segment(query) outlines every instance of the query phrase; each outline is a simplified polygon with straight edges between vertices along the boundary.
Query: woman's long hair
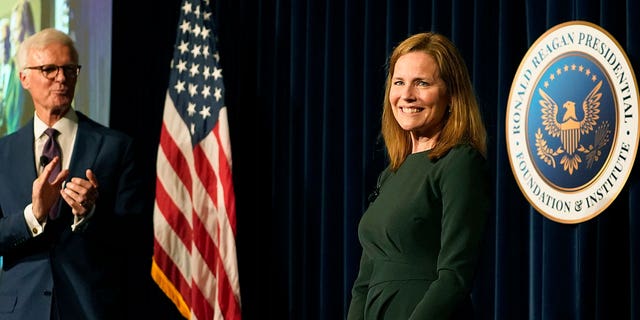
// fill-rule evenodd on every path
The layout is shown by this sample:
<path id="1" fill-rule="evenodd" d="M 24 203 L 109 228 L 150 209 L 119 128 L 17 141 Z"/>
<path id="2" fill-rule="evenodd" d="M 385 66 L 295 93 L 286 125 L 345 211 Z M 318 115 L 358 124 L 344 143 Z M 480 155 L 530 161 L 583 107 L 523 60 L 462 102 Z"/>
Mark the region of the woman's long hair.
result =
<path id="1" fill-rule="evenodd" d="M 443 127 L 436 144 L 429 154 L 430 159 L 436 159 L 442 157 L 452 148 L 457 145 L 467 143 L 477 149 L 486 158 L 486 130 L 482 121 L 477 101 L 464 60 L 455 46 L 449 39 L 442 35 L 430 32 L 413 35 L 400 43 L 393 51 L 389 59 L 381 128 L 386 147 L 390 160 L 391 169 L 395 171 L 412 151 L 411 133 L 402 129 L 394 117 L 389 97 L 395 65 L 400 57 L 408 53 L 417 51 L 426 53 L 433 57 L 436 62 L 440 77 L 446 85 L 446 93 L 450 98 L 450 104 L 443 119 Z"/>

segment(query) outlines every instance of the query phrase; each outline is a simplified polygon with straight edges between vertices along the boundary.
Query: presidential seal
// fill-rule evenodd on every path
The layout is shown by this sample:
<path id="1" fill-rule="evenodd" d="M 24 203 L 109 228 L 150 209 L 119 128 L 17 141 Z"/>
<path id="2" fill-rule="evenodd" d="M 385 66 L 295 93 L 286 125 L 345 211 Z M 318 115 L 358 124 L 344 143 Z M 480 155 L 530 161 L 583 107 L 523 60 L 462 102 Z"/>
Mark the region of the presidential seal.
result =
<path id="1" fill-rule="evenodd" d="M 632 169 L 638 147 L 639 127 L 638 89 L 634 72 L 626 54 L 617 41 L 603 28 L 585 21 L 571 21 L 555 26 L 542 35 L 530 48 L 521 63 L 513 81 L 509 95 L 506 118 L 506 139 L 511 169 L 521 191 L 534 208 L 549 219 L 562 223 L 579 223 L 595 217 L 608 207 L 622 190 Z"/>

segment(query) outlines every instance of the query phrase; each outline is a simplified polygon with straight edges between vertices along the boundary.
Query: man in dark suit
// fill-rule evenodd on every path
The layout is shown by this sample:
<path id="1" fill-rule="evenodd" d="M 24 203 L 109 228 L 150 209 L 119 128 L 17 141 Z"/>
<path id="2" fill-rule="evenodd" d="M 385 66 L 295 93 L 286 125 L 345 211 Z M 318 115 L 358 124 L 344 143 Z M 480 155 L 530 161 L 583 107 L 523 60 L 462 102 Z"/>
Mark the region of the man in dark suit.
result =
<path id="1" fill-rule="evenodd" d="M 3 258 L 3 271 L 0 276 L 0 319 L 125 319 L 126 248 L 126 217 L 139 215 L 144 211 L 139 174 L 135 167 L 133 141 L 123 134 L 96 123 L 71 107 L 77 78 L 80 71 L 78 55 L 73 42 L 66 34 L 54 29 L 44 29 L 25 40 L 19 49 L 17 60 L 22 85 L 31 95 L 35 108 L 35 116 L 20 130 L 0 140 L 0 254 Z M 49 149 L 58 150 L 59 156 L 49 154 Z M 51 139 L 47 134 L 50 128 L 55 129 Z"/>

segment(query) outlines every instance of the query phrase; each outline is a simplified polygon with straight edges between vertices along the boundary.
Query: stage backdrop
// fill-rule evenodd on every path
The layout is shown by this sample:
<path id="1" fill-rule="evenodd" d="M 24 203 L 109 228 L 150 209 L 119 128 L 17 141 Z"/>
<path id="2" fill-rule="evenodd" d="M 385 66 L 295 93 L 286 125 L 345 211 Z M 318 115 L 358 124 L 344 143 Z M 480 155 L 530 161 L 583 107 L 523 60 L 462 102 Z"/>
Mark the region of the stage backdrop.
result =
<path id="1" fill-rule="evenodd" d="M 571 20 L 585 20 L 600 25 L 619 41 L 636 71 L 640 69 L 640 3 L 634 0 L 562 0 L 558 1 L 468 0 L 399 1 L 333 0 L 238 0 L 214 2 L 214 11 L 219 29 L 219 45 L 225 81 L 237 202 L 237 247 L 244 319 L 344 319 L 361 251 L 357 238 L 357 225 L 379 172 L 385 166 L 385 155 L 379 136 L 386 58 L 396 44 L 410 34 L 432 30 L 446 34 L 456 43 L 466 58 L 488 130 L 493 192 L 490 232 L 474 294 L 479 319 L 612 319 L 640 319 L 640 181 L 637 163 L 623 191 L 607 210 L 585 223 L 570 225 L 553 222 L 533 210 L 520 191 L 510 169 L 505 140 L 505 115 L 511 82 L 529 46 L 550 27 Z M 155 157 L 179 4 L 158 6 L 151 15 L 143 4 L 114 0 L 112 104 L 111 125 L 132 134 L 143 142 L 150 185 L 155 181 Z M 163 303 L 153 302 L 153 311 L 162 310 Z"/>

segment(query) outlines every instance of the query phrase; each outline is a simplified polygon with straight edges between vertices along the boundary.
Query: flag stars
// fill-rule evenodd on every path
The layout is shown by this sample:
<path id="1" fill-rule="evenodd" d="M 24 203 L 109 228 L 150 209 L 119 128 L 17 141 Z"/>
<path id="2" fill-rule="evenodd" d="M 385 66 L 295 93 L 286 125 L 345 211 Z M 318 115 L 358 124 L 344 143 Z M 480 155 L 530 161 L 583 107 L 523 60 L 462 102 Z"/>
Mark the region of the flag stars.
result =
<path id="1" fill-rule="evenodd" d="M 179 73 L 183 73 L 187 68 L 186 65 L 186 61 L 180 59 L 177 65 L 176 64 L 176 69 L 180 70 L 179 71 Z"/>
<path id="2" fill-rule="evenodd" d="M 203 28 L 201 32 L 202 39 L 207 40 L 210 35 L 211 30 L 207 28 Z"/>
<path id="3" fill-rule="evenodd" d="M 182 9 L 183 10 L 185 14 L 191 13 L 192 11 L 192 4 L 190 2 L 186 1 L 183 6 Z"/>
<path id="4" fill-rule="evenodd" d="M 189 71 L 192 77 L 198 74 L 199 74 L 199 64 L 197 64 L 193 63 Z"/>
<path id="5" fill-rule="evenodd" d="M 193 30 L 193 34 L 197 37 L 198 35 L 199 37 L 201 33 L 201 29 L 200 25 L 196 24 L 196 25 Z"/>
<path id="6" fill-rule="evenodd" d="M 215 124 L 207 119 L 216 119 L 219 109 L 223 107 L 224 101 L 223 69 L 219 64 L 221 59 L 216 46 L 218 39 L 215 33 L 215 26 L 209 23 L 215 18 L 209 9 L 208 1 L 199 1 L 185 0 L 181 7 L 181 19 L 178 25 L 178 33 L 179 37 L 174 47 L 174 56 L 171 62 L 172 77 L 173 81 L 170 85 L 170 92 L 181 112 L 181 116 L 193 139 L 201 139 L 202 134 L 210 131 L 209 127 Z"/>
<path id="7" fill-rule="evenodd" d="M 177 92 L 179 94 L 183 91 L 185 91 L 185 82 L 183 81 L 178 80 L 178 81 L 174 87 L 174 88 Z"/>
<path id="8" fill-rule="evenodd" d="M 192 97 L 196 95 L 197 94 L 197 90 L 198 86 L 197 85 L 189 84 L 189 88 L 188 91 L 190 96 Z"/>
<path id="9" fill-rule="evenodd" d="M 206 46 L 203 47 L 202 54 L 205 59 L 207 59 L 208 58 L 210 54 L 209 50 L 209 46 L 204 45 Z"/>
<path id="10" fill-rule="evenodd" d="M 218 78 L 222 77 L 222 69 L 218 68 L 214 66 L 214 71 L 212 75 L 214 78 L 214 80 L 218 80 Z"/>
<path id="11" fill-rule="evenodd" d="M 196 58 L 201 54 L 201 45 L 195 45 L 191 51 L 191 53 L 195 59 Z"/>
<path id="12" fill-rule="evenodd" d="M 182 22 L 179 28 L 183 34 L 187 34 L 190 31 L 191 27 L 189 22 L 185 20 L 185 21 Z"/>
<path id="13" fill-rule="evenodd" d="M 206 84 L 201 92 L 202 96 L 206 99 L 207 98 L 211 95 L 211 91 L 210 93 L 211 88 L 210 86 L 206 86 Z"/>
<path id="14" fill-rule="evenodd" d="M 196 107 L 195 103 L 189 102 L 188 104 L 187 111 L 190 117 L 194 115 L 196 111 Z"/>
<path id="15" fill-rule="evenodd" d="M 181 43 L 179 47 L 178 48 L 181 54 L 183 54 L 188 51 L 188 43 L 185 41 L 181 41 Z"/>
<path id="16" fill-rule="evenodd" d="M 211 108 L 207 106 L 203 106 L 203 107 L 199 113 L 202 117 L 203 120 L 206 120 L 206 118 L 211 116 L 210 109 Z"/>

